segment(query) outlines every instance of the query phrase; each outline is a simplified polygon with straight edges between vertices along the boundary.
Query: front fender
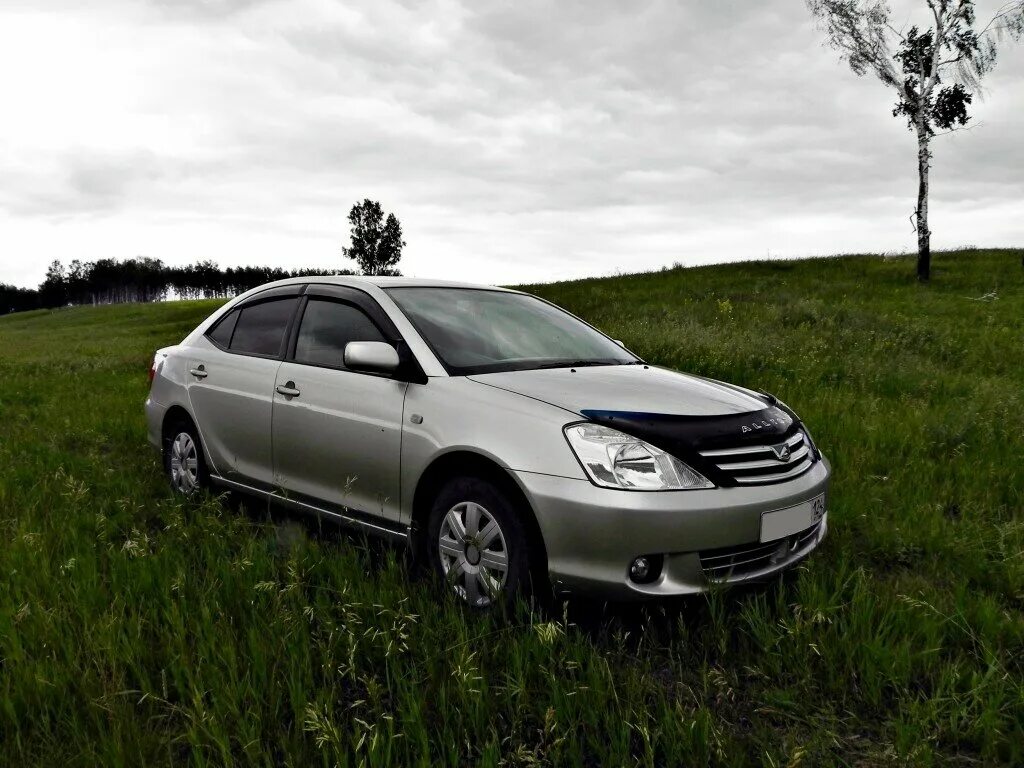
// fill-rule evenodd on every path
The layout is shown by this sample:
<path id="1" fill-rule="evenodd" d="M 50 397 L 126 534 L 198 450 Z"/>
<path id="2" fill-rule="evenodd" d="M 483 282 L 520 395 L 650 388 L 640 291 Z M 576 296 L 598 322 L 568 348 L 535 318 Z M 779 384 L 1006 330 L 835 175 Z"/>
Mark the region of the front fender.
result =
<path id="1" fill-rule="evenodd" d="M 463 377 L 435 377 L 423 385 L 410 385 L 405 401 L 401 455 L 402 477 L 402 515 L 404 520 L 411 521 L 416 488 L 428 467 L 446 454 L 461 451 L 477 454 L 512 472 L 530 472 L 586 480 L 583 471 L 564 438 L 562 429 L 565 424 L 579 420 L 578 414 L 522 395 L 488 386 Z"/>

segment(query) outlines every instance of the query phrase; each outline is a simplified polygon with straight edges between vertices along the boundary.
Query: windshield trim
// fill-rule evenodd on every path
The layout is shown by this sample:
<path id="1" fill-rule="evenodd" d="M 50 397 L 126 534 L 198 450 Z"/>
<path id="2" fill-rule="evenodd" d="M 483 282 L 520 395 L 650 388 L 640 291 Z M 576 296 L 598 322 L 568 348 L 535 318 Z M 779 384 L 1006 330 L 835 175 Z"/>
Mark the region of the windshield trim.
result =
<path id="1" fill-rule="evenodd" d="M 538 359 L 529 362 L 523 361 L 503 362 L 470 366 L 456 366 L 449 364 L 427 335 L 423 331 L 418 323 L 392 294 L 396 291 L 421 290 L 467 291 L 500 293 L 517 295 L 541 302 L 574 319 L 600 335 L 618 345 L 624 357 L 633 358 L 620 362 L 600 363 L 608 366 L 643 364 L 644 360 L 616 342 L 617 341 L 586 321 L 558 305 L 542 297 L 519 290 L 490 287 L 461 286 L 407 285 L 380 287 L 411 326 L 449 376 L 453 377 L 458 376 L 462 377 L 492 373 L 556 369 L 551 363 L 562 362 L 554 358 Z M 556 367 L 571 368 L 570 361 Z"/>

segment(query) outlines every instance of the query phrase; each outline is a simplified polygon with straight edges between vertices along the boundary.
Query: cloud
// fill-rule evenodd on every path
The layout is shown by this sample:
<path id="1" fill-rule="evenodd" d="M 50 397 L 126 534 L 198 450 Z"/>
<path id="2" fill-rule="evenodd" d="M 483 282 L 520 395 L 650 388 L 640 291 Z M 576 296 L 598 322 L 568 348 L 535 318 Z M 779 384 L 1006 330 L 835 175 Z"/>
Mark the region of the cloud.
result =
<path id="1" fill-rule="evenodd" d="M 907 224 L 915 188 L 913 138 L 890 114 L 892 97 L 878 82 L 854 76 L 822 43 L 802 4 L 781 0 L 682 5 L 672 0 L 502 3 L 446 0 L 339 3 L 328 0 L 238 0 L 136 3 L 111 0 L 81 6 L 11 2 L 0 11 L 0 67 L 23 74 L 0 83 L 7 121 L 0 135 L 0 280 L 36 283 L 52 258 L 151 255 L 173 263 L 208 256 L 227 264 L 334 265 L 347 232 L 346 209 L 364 196 L 378 199 L 401 218 L 409 245 L 403 267 L 409 273 L 507 282 L 566 277 L 710 260 L 912 247 Z M 1008 50 L 976 112 L 977 129 L 940 139 L 935 148 L 935 245 L 1018 242 L 1024 236 L 1019 118 L 1024 102 L 1024 55 Z M 999 209 L 997 221 L 978 212 Z"/>
<path id="2" fill-rule="evenodd" d="M 153 5 L 171 17 L 199 19 L 220 18 L 228 17 L 257 7 L 269 0 L 149 0 Z"/>
<path id="3" fill-rule="evenodd" d="M 23 168 L 16 171 L 12 169 L 6 174 L 7 182 L 0 190 L 0 206 L 18 216 L 45 216 L 61 218 L 78 215 L 116 214 L 124 208 L 133 189 L 158 183 L 163 173 L 160 160 L 153 153 L 139 150 L 120 153 L 98 153 L 88 149 L 73 149 L 56 158 L 49 178 Z"/>

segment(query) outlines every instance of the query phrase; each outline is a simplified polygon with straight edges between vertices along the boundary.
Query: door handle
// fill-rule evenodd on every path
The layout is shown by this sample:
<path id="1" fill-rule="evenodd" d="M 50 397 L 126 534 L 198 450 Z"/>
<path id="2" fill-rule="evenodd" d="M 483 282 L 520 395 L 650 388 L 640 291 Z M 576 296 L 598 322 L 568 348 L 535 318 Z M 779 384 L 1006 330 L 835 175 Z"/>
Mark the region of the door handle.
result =
<path id="1" fill-rule="evenodd" d="M 208 376 L 204 365 L 200 364 L 195 368 L 190 369 L 190 372 L 194 377 L 202 379 Z"/>
<path id="2" fill-rule="evenodd" d="M 276 392 L 287 397 L 298 397 L 300 394 L 300 390 L 296 388 L 293 381 L 289 381 L 284 385 L 278 385 L 276 388 Z"/>

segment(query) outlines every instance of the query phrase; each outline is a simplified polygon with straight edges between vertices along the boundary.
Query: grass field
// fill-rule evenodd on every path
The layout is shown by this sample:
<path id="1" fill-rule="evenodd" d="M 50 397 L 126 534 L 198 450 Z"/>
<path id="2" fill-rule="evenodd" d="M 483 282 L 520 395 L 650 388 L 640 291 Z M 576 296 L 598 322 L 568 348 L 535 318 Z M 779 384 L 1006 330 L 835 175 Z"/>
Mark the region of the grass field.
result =
<path id="1" fill-rule="evenodd" d="M 1020 251 L 965 251 L 937 255 L 931 286 L 917 285 L 910 261 L 866 257 L 721 266 L 534 287 L 536 291 L 584 316 L 652 362 L 773 391 L 803 416 L 834 467 L 829 537 L 816 555 L 788 578 L 765 587 L 637 608 L 577 602 L 505 616 L 469 614 L 426 581 L 409 577 L 402 552 L 258 508 L 244 512 L 212 499 L 190 506 L 171 499 L 145 435 L 142 407 L 152 350 L 176 342 L 216 306 L 214 301 L 71 309 L 0 317 L 0 764 L 5 765 L 618 765 L 910 765 L 1023 763 L 1024 755 L 1024 275 Z"/>

